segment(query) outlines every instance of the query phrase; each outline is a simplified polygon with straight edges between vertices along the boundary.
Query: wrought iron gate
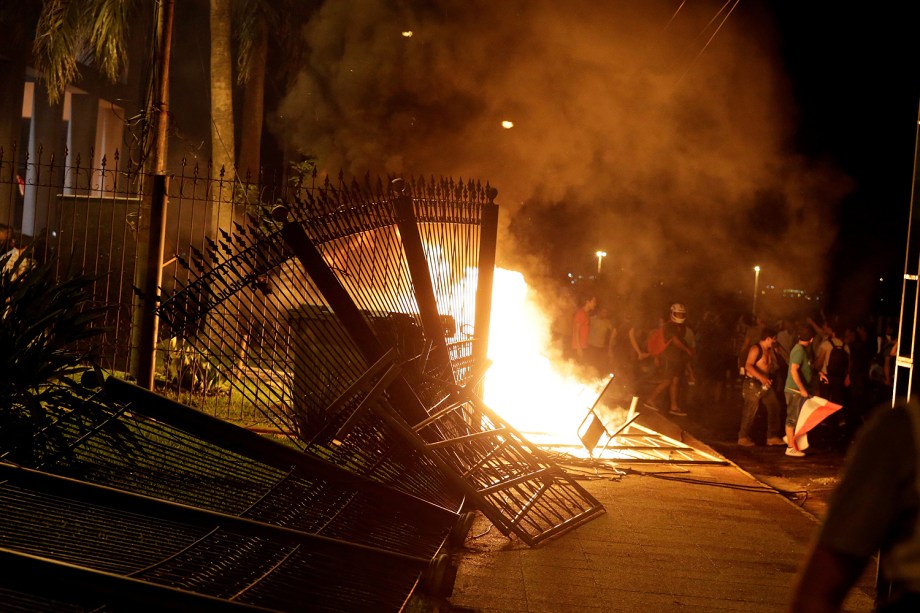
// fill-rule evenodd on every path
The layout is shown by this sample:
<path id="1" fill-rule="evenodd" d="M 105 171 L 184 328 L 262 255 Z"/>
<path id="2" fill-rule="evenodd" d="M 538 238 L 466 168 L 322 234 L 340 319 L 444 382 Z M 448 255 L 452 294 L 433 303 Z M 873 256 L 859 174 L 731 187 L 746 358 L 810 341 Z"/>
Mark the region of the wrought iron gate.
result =
<path id="1" fill-rule="evenodd" d="M 220 368 L 235 371 L 236 390 L 297 443 L 361 473 L 416 452 L 439 467 L 454 486 L 465 493 L 499 529 L 533 545 L 603 513 L 603 507 L 570 477 L 484 404 L 477 394 L 478 376 L 484 373 L 497 223 L 496 191 L 486 184 L 397 180 L 390 187 L 353 184 L 348 190 L 325 188 L 277 210 L 257 228 L 238 226 L 188 264 L 198 275 L 195 281 L 163 302 L 160 312 L 166 334 L 179 338 Z M 400 474 L 390 474 L 385 482 L 399 488 Z"/>

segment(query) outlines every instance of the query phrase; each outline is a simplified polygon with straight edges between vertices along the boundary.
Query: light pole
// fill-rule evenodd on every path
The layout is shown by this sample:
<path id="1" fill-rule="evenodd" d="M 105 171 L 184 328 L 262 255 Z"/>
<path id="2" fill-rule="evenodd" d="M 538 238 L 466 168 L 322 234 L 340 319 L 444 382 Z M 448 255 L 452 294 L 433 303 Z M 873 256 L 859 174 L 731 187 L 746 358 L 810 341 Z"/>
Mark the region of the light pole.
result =
<path id="1" fill-rule="evenodd" d="M 752 310 L 752 314 L 756 316 L 757 301 L 758 293 L 759 280 L 759 276 L 761 269 L 759 265 L 756 265 L 754 268 L 755 275 L 754 284 L 753 303 Z"/>
<path id="2" fill-rule="evenodd" d="M 602 266 L 602 261 L 604 257 L 608 254 L 604 251 L 598 250 L 595 254 L 598 259 L 597 272 L 598 276 L 600 275 Z"/>

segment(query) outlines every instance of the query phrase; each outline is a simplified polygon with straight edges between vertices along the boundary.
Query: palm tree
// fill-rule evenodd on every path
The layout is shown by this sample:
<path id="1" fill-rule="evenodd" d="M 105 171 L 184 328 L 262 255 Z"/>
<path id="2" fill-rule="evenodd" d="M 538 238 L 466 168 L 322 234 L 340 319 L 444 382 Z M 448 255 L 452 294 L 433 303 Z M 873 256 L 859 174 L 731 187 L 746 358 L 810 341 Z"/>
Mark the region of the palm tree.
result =
<path id="1" fill-rule="evenodd" d="M 243 173 L 249 173 L 257 178 L 261 163 L 260 149 L 265 111 L 266 68 L 272 51 L 273 75 L 281 91 L 286 91 L 301 65 L 306 49 L 301 33 L 301 27 L 321 4 L 318 0 L 239 0 L 234 21 L 238 40 L 237 81 L 244 90 L 241 113 L 241 126 L 238 161 L 238 166 Z M 273 43 L 270 51 L 269 44 L 269 32 Z"/>
<path id="2" fill-rule="evenodd" d="M 263 127 L 266 66 L 268 54 L 268 31 L 275 31 L 280 24 L 276 8 L 263 0 L 242 0 L 237 13 L 238 35 L 237 83 L 243 87 L 243 94 L 239 151 L 239 167 L 244 175 L 251 175 L 257 180 L 261 163 L 260 148 Z"/>
<path id="3" fill-rule="evenodd" d="M 224 167 L 229 173 L 234 165 L 235 153 L 232 94 L 233 90 L 232 74 L 233 70 L 231 0 L 210 0 L 210 81 L 212 140 L 212 158 L 216 170 Z"/>
<path id="4" fill-rule="evenodd" d="M 210 228 L 212 237 L 219 237 L 219 229 L 230 229 L 233 219 L 233 196 L 236 182 L 233 106 L 232 52 L 231 39 L 232 25 L 230 0 L 210 0 L 210 86 L 212 179 L 222 179 L 221 186 L 214 188 Z"/>
<path id="5" fill-rule="evenodd" d="M 114 83 L 127 69 L 127 44 L 129 28 L 137 0 L 44 0 L 37 23 L 33 49 L 35 64 L 40 79 L 46 84 L 51 102 L 56 103 L 63 94 L 66 87 L 80 76 L 79 65 L 81 58 L 89 59 L 107 79 Z"/>

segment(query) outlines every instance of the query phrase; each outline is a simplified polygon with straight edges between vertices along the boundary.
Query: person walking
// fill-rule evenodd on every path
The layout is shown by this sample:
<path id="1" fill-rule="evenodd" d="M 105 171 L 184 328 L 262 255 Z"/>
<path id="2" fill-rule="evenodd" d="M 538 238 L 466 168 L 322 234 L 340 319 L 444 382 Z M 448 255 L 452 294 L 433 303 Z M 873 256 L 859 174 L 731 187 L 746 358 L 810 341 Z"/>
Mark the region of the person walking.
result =
<path id="1" fill-rule="evenodd" d="M 773 388 L 773 376 L 776 366 L 773 346 L 776 342 L 776 330 L 770 327 L 763 327 L 760 333 L 760 339 L 749 348 L 744 367 L 745 372 L 742 384 L 742 392 L 743 404 L 741 422 L 738 438 L 738 446 L 749 447 L 756 445 L 750 435 L 755 416 L 760 406 L 764 406 L 767 412 L 767 445 L 786 445 L 781 437 L 781 408 L 778 397 Z"/>
<path id="2" fill-rule="evenodd" d="M 785 428 L 787 448 L 785 454 L 791 457 L 804 457 L 805 453 L 794 446 L 794 434 L 801 408 L 805 401 L 809 396 L 813 375 L 812 362 L 808 350 L 815 336 L 815 332 L 812 326 L 805 324 L 799 329 L 797 342 L 790 353 L 789 366 L 785 384 L 785 396 L 787 408 L 787 412 Z"/>
<path id="3" fill-rule="evenodd" d="M 850 349 L 838 335 L 838 323 L 827 322 L 824 327 L 826 336 L 816 350 L 814 366 L 819 376 L 819 395 L 835 403 L 847 405 L 846 391 L 850 383 Z"/>
<path id="4" fill-rule="evenodd" d="M 681 383 L 687 375 L 689 365 L 694 353 L 694 342 L 692 333 L 686 325 L 686 309 L 683 304 L 675 303 L 670 308 L 670 314 L 669 321 L 664 324 L 664 340 L 667 344 L 660 356 L 661 370 L 663 378 L 651 395 L 645 405 L 654 409 L 659 395 L 667 389 L 670 402 L 670 414 L 679 417 L 684 417 L 688 414 L 680 407 L 679 399 Z"/>

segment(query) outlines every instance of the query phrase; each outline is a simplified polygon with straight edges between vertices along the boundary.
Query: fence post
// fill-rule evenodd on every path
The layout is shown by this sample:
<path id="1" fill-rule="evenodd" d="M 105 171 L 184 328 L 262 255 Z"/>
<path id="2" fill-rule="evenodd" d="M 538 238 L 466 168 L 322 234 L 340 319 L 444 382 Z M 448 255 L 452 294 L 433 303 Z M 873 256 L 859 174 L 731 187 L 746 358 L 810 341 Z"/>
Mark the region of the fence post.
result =
<path id="1" fill-rule="evenodd" d="M 134 354 L 131 361 L 133 374 L 141 387 L 153 390 L 156 361 L 156 347 L 158 331 L 158 317 L 155 311 L 159 305 L 162 281 L 162 265 L 165 247 L 166 211 L 168 196 L 168 176 L 161 174 L 156 174 L 151 177 L 152 184 L 150 205 L 147 211 L 142 210 L 138 232 L 137 266 L 135 276 L 135 286 L 141 290 L 142 296 L 135 296 L 133 303 L 133 342 Z"/>
<path id="2" fill-rule="evenodd" d="M 474 329 L 473 354 L 474 371 L 482 369 L 486 363 L 487 359 L 491 320 L 492 298 L 497 246 L 498 208 L 494 201 L 498 191 L 493 188 L 487 194 L 489 202 L 482 207 L 481 228 L 478 262 L 478 280 L 475 300 L 476 304 Z M 482 395 L 482 388 L 477 391 Z"/>
<path id="3" fill-rule="evenodd" d="M 404 193 L 405 183 L 402 179 L 395 179 L 392 186 L 399 192 L 395 198 L 394 203 L 400 239 L 404 250 L 422 325 L 427 340 L 431 342 L 434 360 L 440 368 L 446 369 L 446 375 L 453 381 L 450 359 L 445 341 L 444 327 L 441 321 L 431 275 L 418 225 L 412 197 Z"/>

